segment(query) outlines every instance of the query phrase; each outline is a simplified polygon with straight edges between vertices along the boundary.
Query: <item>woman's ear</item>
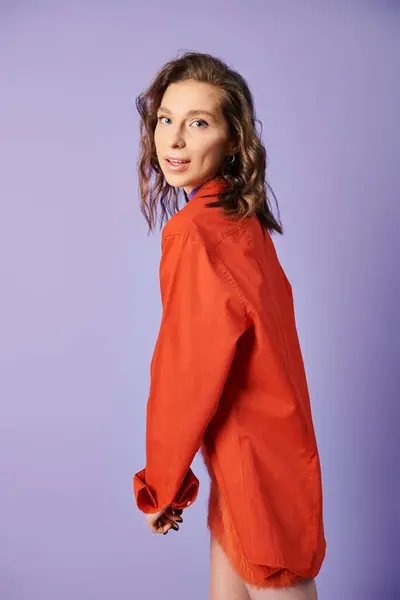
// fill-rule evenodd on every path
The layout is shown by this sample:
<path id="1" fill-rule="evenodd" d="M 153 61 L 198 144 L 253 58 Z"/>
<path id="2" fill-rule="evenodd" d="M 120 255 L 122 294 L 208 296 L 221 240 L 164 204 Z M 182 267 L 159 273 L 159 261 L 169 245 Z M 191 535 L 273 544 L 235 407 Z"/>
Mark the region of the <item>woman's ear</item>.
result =
<path id="1" fill-rule="evenodd" d="M 232 142 L 228 147 L 228 153 L 229 155 L 238 153 L 240 149 L 239 144 Z"/>

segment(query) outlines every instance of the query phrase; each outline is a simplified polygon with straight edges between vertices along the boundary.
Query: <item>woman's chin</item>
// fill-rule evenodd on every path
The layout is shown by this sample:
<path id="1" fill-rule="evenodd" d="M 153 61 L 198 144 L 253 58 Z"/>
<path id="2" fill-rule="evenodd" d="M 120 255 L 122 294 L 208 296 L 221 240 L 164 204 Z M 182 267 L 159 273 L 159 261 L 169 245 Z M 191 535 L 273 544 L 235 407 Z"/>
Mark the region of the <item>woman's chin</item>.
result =
<path id="1" fill-rule="evenodd" d="M 175 187 L 185 187 L 190 186 L 190 183 L 193 178 L 184 173 L 173 173 L 175 174 L 168 173 L 164 173 L 164 176 L 168 184 Z"/>

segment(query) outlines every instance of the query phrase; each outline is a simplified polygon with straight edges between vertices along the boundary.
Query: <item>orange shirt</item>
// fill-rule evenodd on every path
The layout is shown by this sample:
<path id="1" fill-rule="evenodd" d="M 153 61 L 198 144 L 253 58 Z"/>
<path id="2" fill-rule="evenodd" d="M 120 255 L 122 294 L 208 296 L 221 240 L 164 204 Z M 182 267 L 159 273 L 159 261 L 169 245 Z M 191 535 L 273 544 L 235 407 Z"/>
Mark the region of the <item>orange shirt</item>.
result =
<path id="1" fill-rule="evenodd" d="M 245 555 L 250 563 L 261 565 L 282 565 L 304 577 L 315 577 L 323 561 L 326 547 L 323 524 L 321 471 L 302 356 L 297 334 L 291 286 L 280 264 L 269 231 L 264 236 L 257 218 L 248 218 L 240 223 L 223 215 L 221 208 L 207 208 L 207 203 L 218 199 L 217 194 L 226 184 L 216 177 L 202 185 L 187 205 L 171 218 L 163 228 L 160 282 L 163 309 L 160 328 L 151 364 L 146 433 L 146 468 L 134 475 L 134 490 L 138 508 L 145 513 L 153 513 L 169 505 L 184 509 L 196 500 L 199 482 L 190 467 L 199 448 L 224 494 Z"/>

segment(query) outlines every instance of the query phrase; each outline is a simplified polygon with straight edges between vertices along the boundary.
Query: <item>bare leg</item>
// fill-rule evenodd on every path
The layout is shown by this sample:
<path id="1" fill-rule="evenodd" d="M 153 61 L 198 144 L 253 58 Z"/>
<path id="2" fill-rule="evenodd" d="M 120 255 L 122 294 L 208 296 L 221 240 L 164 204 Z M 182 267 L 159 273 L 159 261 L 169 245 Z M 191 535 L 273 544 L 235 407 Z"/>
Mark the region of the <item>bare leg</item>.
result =
<path id="1" fill-rule="evenodd" d="M 318 600 L 316 584 L 314 579 L 303 581 L 292 587 L 278 588 L 256 588 L 246 583 L 245 586 L 249 594 L 250 600 Z"/>
<path id="2" fill-rule="evenodd" d="M 234 571 L 220 545 L 212 535 L 210 541 L 210 581 L 209 600 L 251 600 L 244 583 L 238 574 Z"/>

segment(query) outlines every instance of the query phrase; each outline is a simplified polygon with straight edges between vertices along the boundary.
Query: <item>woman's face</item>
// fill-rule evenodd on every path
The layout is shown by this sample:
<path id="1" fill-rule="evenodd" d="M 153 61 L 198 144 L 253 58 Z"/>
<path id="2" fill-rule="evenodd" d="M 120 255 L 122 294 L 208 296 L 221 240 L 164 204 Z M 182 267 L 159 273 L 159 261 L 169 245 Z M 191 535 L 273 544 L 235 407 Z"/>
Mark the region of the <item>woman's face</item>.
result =
<path id="1" fill-rule="evenodd" d="M 162 171 L 169 185 L 183 188 L 188 195 L 194 188 L 215 176 L 225 157 L 233 152 L 233 144 L 229 139 L 228 125 L 223 115 L 218 99 L 218 89 L 212 85 L 190 80 L 170 84 L 164 94 L 157 115 L 158 119 L 154 135 L 157 157 Z M 175 158 L 184 162 L 169 162 Z"/>

